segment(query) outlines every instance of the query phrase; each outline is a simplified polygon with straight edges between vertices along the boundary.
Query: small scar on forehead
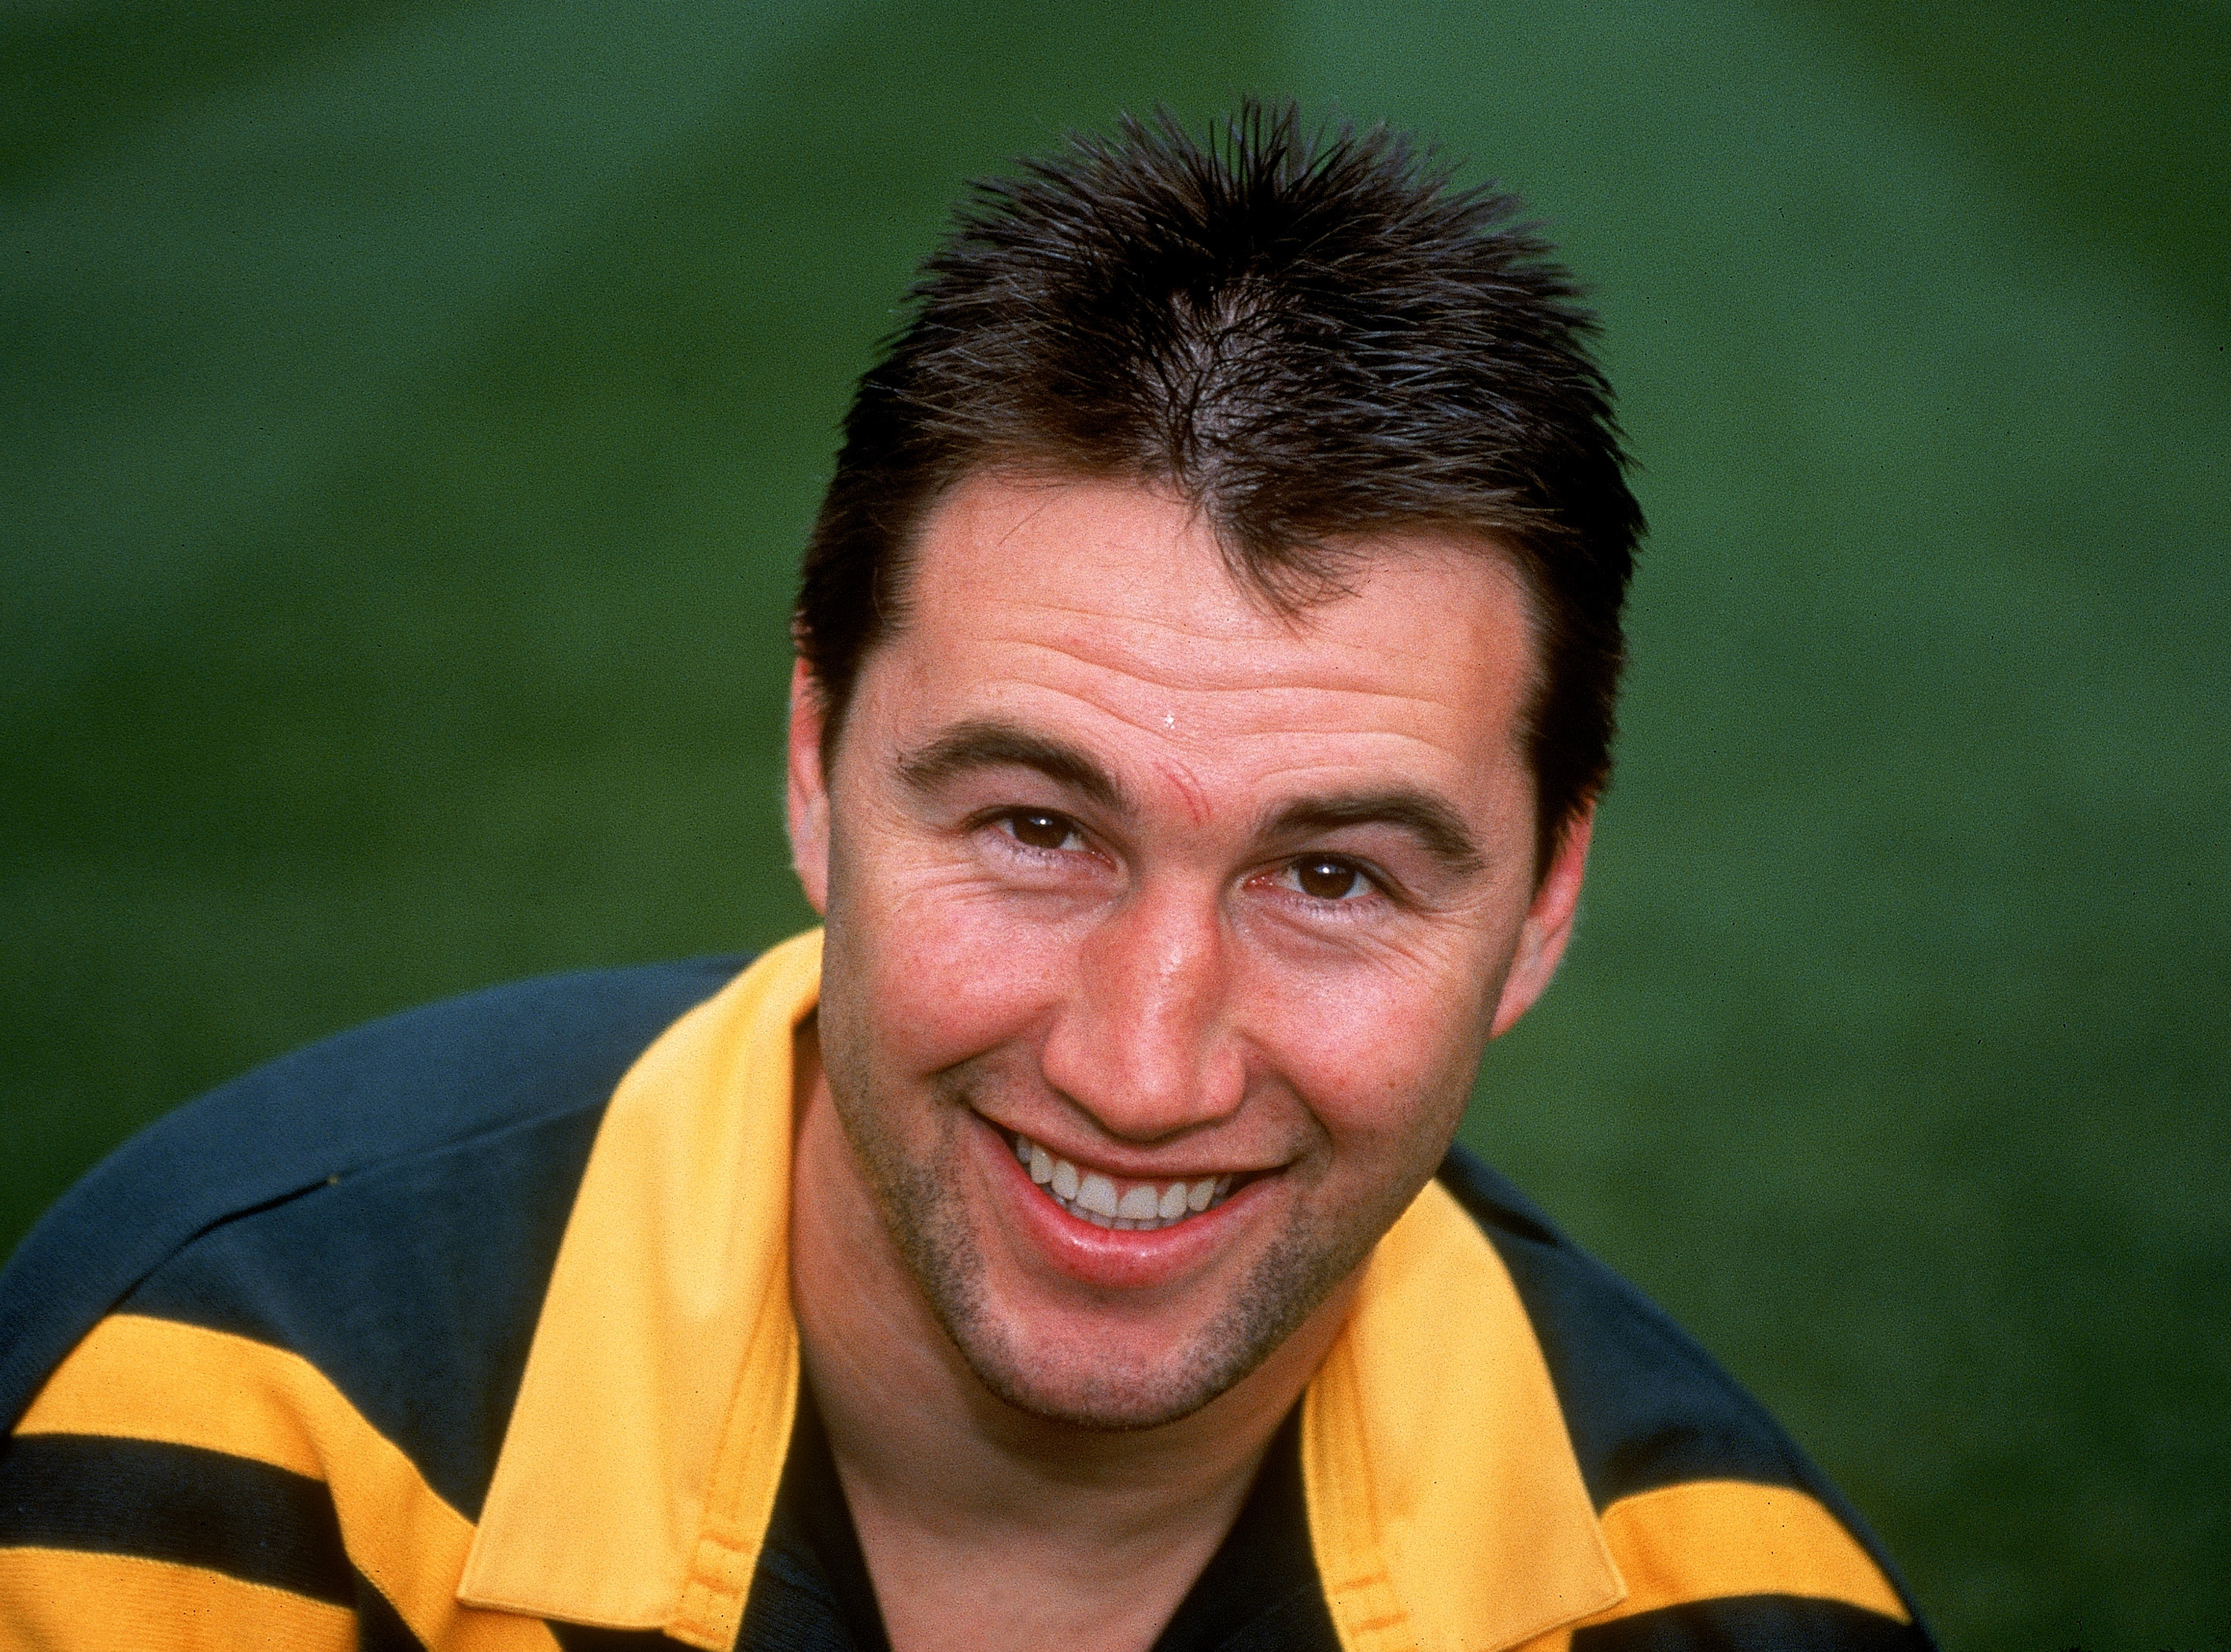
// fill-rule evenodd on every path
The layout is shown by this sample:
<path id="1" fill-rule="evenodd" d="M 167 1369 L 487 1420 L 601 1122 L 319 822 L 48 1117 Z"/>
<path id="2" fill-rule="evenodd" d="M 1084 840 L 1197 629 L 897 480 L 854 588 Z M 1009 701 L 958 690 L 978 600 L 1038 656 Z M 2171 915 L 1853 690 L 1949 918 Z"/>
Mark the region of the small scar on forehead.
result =
<path id="1" fill-rule="evenodd" d="M 1156 763 L 1156 771 L 1167 785 L 1180 798 L 1193 825 L 1200 826 L 1208 820 L 1210 811 L 1207 798 L 1198 781 L 1181 765 L 1171 761 Z"/>

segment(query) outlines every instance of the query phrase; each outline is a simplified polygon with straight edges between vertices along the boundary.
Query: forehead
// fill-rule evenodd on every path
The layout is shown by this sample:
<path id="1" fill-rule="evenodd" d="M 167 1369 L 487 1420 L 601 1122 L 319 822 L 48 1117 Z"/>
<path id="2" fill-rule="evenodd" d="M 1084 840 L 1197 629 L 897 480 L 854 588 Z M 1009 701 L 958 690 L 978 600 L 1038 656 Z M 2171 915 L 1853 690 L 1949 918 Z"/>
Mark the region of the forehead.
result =
<path id="1" fill-rule="evenodd" d="M 1517 759 L 1517 729 L 1534 672 L 1529 604 L 1518 575 L 1491 547 L 1430 534 L 1398 534 L 1348 546 L 1341 592 L 1289 612 L 1233 576 L 1211 526 L 1187 503 L 1143 483 L 978 475 L 954 488 L 930 514 L 917 539 L 902 626 L 864 660 L 861 684 L 885 721 L 916 713 L 1090 720 L 1119 744 L 1132 736 L 1217 756 L 1274 739 L 1290 748 L 1313 735 L 1394 749 L 1421 742 L 1470 761 Z"/>

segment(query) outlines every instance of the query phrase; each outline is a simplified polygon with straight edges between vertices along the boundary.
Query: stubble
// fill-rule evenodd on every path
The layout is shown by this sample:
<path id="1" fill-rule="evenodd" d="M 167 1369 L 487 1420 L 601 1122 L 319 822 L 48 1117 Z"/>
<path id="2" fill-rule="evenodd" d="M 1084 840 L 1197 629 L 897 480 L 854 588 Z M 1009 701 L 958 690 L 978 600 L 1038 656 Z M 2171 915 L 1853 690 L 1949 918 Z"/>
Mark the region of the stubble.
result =
<path id="1" fill-rule="evenodd" d="M 1202 1330 L 1177 1351 L 1154 1363 L 1097 1361 L 1065 1374 L 1047 1370 L 1050 1362 L 1032 1346 L 1027 1327 L 1011 1325 L 993 1305 L 985 1287 L 985 1260 L 969 1231 L 963 1202 L 938 1166 L 915 1160 L 888 1127 L 873 1096 L 856 1094 L 831 1064 L 828 1081 L 841 1128 L 863 1170 L 886 1231 L 934 1317 L 979 1381 L 999 1399 L 1031 1416 L 1100 1433 L 1142 1430 L 1173 1423 L 1197 1411 L 1248 1377 L 1299 1328 L 1370 1251 L 1376 1232 L 1329 1234 L 1301 1217 L 1277 1237 Z M 935 1104 L 947 1166 L 960 1163 L 960 1133 L 974 1126 L 966 1079 L 948 1073 L 935 1082 Z"/>

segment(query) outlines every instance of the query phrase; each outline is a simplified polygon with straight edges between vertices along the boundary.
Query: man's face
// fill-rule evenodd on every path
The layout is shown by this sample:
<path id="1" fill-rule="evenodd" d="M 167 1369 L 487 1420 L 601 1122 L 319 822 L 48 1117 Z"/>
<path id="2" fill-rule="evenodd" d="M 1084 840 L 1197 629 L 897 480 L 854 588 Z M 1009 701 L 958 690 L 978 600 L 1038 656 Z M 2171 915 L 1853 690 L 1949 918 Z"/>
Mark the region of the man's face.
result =
<path id="1" fill-rule="evenodd" d="M 1211 534 L 1187 507 L 1142 484 L 977 476 L 946 497 L 923 528 L 904 625 L 864 659 L 831 772 L 822 774 L 814 697 L 801 690 L 793 715 L 792 824 L 802 878 L 828 924 L 818 1037 L 831 1098 L 863 1183 L 915 1283 L 973 1370 L 994 1393 L 1034 1414 L 1099 1428 L 1146 1427 L 1185 1416 L 1241 1379 L 1321 1307 L 1429 1177 L 1454 1133 L 1484 1040 L 1522 1013 L 1554 969 L 1577 896 L 1585 830 L 1536 888 L 1531 787 L 1516 726 L 1532 671 L 1526 599 L 1501 558 L 1426 536 L 1370 543 L 1346 594 L 1284 617 L 1232 581 Z"/>

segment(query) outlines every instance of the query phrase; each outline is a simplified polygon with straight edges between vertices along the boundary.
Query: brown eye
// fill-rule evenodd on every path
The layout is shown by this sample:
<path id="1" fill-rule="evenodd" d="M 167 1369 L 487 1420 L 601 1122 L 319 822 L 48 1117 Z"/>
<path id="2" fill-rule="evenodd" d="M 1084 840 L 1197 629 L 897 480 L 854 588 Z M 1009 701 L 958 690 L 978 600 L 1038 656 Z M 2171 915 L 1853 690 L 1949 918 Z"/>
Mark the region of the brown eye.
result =
<path id="1" fill-rule="evenodd" d="M 1058 850 L 1068 841 L 1073 832 L 1071 825 L 1064 817 L 1047 812 L 1020 812 L 1008 817 L 1009 829 L 1018 842 L 1031 848 L 1048 851 Z"/>
<path id="2" fill-rule="evenodd" d="M 1341 900 L 1355 893 L 1361 879 L 1356 869 L 1344 862 L 1328 858 L 1295 863 L 1296 884 L 1302 892 L 1314 899 Z"/>

